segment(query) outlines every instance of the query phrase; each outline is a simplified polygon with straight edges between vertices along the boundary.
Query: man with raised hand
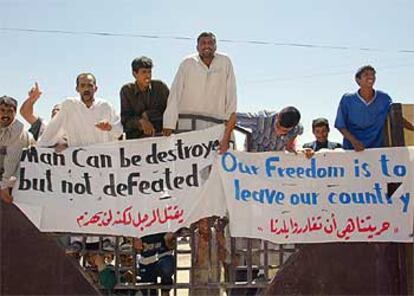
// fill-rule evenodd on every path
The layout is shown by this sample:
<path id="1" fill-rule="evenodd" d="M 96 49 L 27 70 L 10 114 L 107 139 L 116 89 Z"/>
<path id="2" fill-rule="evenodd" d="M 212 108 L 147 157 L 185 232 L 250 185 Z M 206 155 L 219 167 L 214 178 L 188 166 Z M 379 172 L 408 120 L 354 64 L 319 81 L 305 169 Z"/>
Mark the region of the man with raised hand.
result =
<path id="1" fill-rule="evenodd" d="M 29 130 L 32 134 L 34 139 L 37 140 L 42 134 L 46 126 L 45 122 L 42 118 L 35 114 L 34 110 L 34 106 L 42 94 L 42 92 L 39 87 L 38 83 L 36 81 L 35 85 L 30 90 L 28 94 L 28 98 L 25 100 L 20 108 L 20 114 L 31 126 Z M 53 106 L 51 113 L 51 119 L 60 111 L 60 103 Z"/>

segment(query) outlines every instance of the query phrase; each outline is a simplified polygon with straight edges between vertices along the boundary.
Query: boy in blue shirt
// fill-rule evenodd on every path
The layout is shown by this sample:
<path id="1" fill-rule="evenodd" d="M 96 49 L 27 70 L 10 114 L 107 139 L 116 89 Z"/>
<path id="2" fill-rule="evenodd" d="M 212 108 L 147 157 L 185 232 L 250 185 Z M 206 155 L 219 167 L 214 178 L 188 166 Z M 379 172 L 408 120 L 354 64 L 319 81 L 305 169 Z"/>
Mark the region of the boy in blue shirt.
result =
<path id="1" fill-rule="evenodd" d="M 355 79 L 360 88 L 356 93 L 346 94 L 341 99 L 338 109 L 335 123 L 335 127 L 341 132 L 344 137 L 343 142 L 343 148 L 347 150 L 363 151 L 366 148 L 376 148 L 384 146 L 384 124 L 392 103 L 392 100 L 388 94 L 373 88 L 376 77 L 376 71 L 372 66 L 367 65 L 358 69 L 355 75 Z M 414 126 L 404 118 L 404 127 L 414 131 Z"/>

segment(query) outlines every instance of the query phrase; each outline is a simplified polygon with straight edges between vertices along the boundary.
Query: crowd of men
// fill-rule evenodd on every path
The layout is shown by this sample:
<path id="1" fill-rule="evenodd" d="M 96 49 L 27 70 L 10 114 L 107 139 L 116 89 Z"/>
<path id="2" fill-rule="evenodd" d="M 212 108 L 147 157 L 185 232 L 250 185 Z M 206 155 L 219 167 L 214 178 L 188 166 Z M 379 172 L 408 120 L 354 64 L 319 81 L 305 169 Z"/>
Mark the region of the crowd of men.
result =
<path id="1" fill-rule="evenodd" d="M 216 52 L 217 44 L 215 34 L 203 31 L 197 38 L 197 53 L 186 57 L 180 65 L 170 89 L 164 82 L 152 79 L 153 61 L 147 57 L 140 57 L 133 60 L 131 65 L 134 81 L 123 85 L 120 91 L 120 116 L 109 102 L 95 97 L 98 88 L 95 76 L 91 73 L 80 73 L 76 79 L 76 90 L 79 96 L 68 98 L 53 108 L 51 120 L 47 123 L 34 113 L 34 106 L 42 93 L 37 83 L 29 92 L 29 96 L 20 108 L 21 115 L 31 126 L 29 131 L 24 131 L 24 125 L 16 118 L 17 101 L 9 96 L 0 97 L 0 173 L 1 199 L 8 204 L 13 201 L 12 188 L 17 176 L 20 157 L 22 149 L 31 145 L 42 147 L 53 147 L 58 153 L 71 146 L 84 146 L 126 139 L 161 136 L 169 136 L 174 133 L 203 129 L 218 124 L 225 124 L 225 131 L 220 143 L 220 153 L 225 152 L 229 147 L 235 125 L 251 129 L 251 140 L 248 147 L 250 152 L 285 151 L 292 153 L 303 151 L 307 158 L 322 149 L 341 149 L 358 151 L 384 146 L 384 124 L 392 102 L 390 96 L 384 92 L 374 89 L 376 70 L 371 66 L 362 66 L 354 76 L 359 88 L 356 92 L 345 94 L 340 101 L 334 126 L 343 134 L 343 145 L 327 140 L 330 129 L 328 119 L 318 118 L 312 121 L 312 130 L 316 141 L 304 145 L 300 150 L 295 139 L 304 132 L 300 121 L 301 115 L 298 109 L 292 106 L 285 107 L 276 112 L 267 110 L 256 113 L 237 113 L 236 81 L 231 60 L 227 55 Z M 171 285 L 174 271 L 174 259 L 172 251 L 176 239 L 172 233 L 162 233 L 134 239 L 133 245 L 141 254 L 140 270 L 142 281 L 155 283 L 157 277 L 161 277 L 161 284 Z M 197 222 L 198 236 L 194 277 L 197 283 L 205 283 L 208 279 L 208 265 L 206 254 L 212 229 L 210 220 L 206 218 Z M 101 282 L 110 288 L 115 283 L 101 256 L 94 256 L 91 260 L 101 272 Z M 71 243 L 68 247 L 68 252 L 78 253 L 82 247 L 78 237 L 71 237 Z M 88 237 L 86 243 L 90 249 L 96 248 L 97 237 Z M 224 245 L 224 234 L 219 228 L 215 233 L 219 244 Z M 211 295 L 215 291 L 199 289 L 197 295 Z M 414 131 L 413 124 L 404 119 L 404 127 Z M 105 247 L 111 248 L 115 242 L 107 237 Z M 184 115 L 197 115 L 195 123 Z M 220 258 L 226 257 L 224 247 Z M 152 296 L 157 291 L 151 291 Z"/>

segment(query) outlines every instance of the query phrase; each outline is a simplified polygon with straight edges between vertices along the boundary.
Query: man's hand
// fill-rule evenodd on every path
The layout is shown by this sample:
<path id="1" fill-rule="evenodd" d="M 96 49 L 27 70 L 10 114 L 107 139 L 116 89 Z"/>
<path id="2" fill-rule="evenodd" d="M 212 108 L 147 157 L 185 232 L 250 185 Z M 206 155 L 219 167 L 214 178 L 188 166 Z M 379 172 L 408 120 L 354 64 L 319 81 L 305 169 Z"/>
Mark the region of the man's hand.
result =
<path id="1" fill-rule="evenodd" d="M 413 124 L 405 118 L 403 116 L 403 124 L 404 128 L 410 131 L 414 131 L 414 124 Z"/>
<path id="2" fill-rule="evenodd" d="M 98 269 L 98 271 L 101 271 L 105 269 L 106 265 L 104 259 L 104 257 L 100 255 L 94 255 L 90 257 L 90 263 L 94 263 L 91 265 L 95 265 Z"/>
<path id="3" fill-rule="evenodd" d="M 292 153 L 296 155 L 298 154 L 297 150 L 293 147 L 285 147 L 285 151 L 290 152 L 288 153 Z"/>
<path id="4" fill-rule="evenodd" d="M 165 244 L 168 249 L 173 250 L 175 248 L 176 242 L 176 235 L 173 233 L 169 232 L 165 234 L 164 238 Z"/>
<path id="5" fill-rule="evenodd" d="M 139 121 L 139 128 L 142 132 L 143 130 L 144 135 L 149 136 L 154 136 L 155 134 L 155 130 L 151 122 L 148 120 L 144 118 L 141 118 Z"/>
<path id="6" fill-rule="evenodd" d="M 221 142 L 220 140 L 219 150 L 219 154 L 222 154 L 226 152 L 229 148 L 229 144 L 232 134 L 232 132 L 236 125 L 237 121 L 237 116 L 235 112 L 231 114 L 229 118 L 225 123 L 225 130 Z"/>
<path id="7" fill-rule="evenodd" d="M 362 142 L 361 142 L 351 133 L 345 128 L 339 128 L 339 130 L 348 141 L 351 142 L 352 146 L 353 146 L 355 151 L 360 152 L 358 151 L 362 151 L 366 148 L 365 147 Z"/>
<path id="8" fill-rule="evenodd" d="M 355 151 L 359 152 L 364 150 L 365 148 L 365 147 L 359 140 L 355 140 L 350 143 L 353 145 Z"/>
<path id="9" fill-rule="evenodd" d="M 99 129 L 103 131 L 111 131 L 112 127 L 110 123 L 107 121 L 103 120 L 99 122 L 94 125 Z"/>
<path id="10" fill-rule="evenodd" d="M 219 144 L 219 153 L 220 155 L 225 153 L 229 148 L 229 138 L 225 137 L 223 137 Z"/>
<path id="11" fill-rule="evenodd" d="M 288 143 L 286 143 L 285 147 L 285 151 L 292 153 L 296 155 L 298 154 L 297 150 L 296 149 L 296 135 L 294 138 L 290 139 Z"/>
<path id="12" fill-rule="evenodd" d="M 35 86 L 31 88 L 27 95 L 29 95 L 28 100 L 32 101 L 34 103 L 39 99 L 42 93 L 39 87 L 37 82 L 35 82 Z"/>
<path id="13" fill-rule="evenodd" d="M 13 197 L 10 193 L 10 189 L 6 187 L 6 188 L 1 189 L 0 192 L 0 196 L 2 200 L 6 203 L 11 204 L 13 201 Z"/>
<path id="14" fill-rule="evenodd" d="M 141 239 L 139 238 L 134 238 L 134 242 L 133 242 L 135 250 L 139 253 L 143 250 L 143 244 Z"/>
<path id="15" fill-rule="evenodd" d="M 56 153 L 60 153 L 66 149 L 67 147 L 68 149 L 68 145 L 65 143 L 59 143 L 55 145 L 54 148 Z"/>
<path id="16" fill-rule="evenodd" d="M 304 148 L 303 151 L 304 154 L 307 159 L 309 159 L 313 157 L 315 153 L 315 151 L 311 148 Z"/>
<path id="17" fill-rule="evenodd" d="M 172 134 L 173 130 L 173 129 L 164 128 L 163 131 L 163 135 L 166 136 L 170 136 Z"/>
<path id="18" fill-rule="evenodd" d="M 29 92 L 28 93 L 28 97 L 23 103 L 20 109 L 20 113 L 25 120 L 31 125 L 35 123 L 38 119 L 38 118 L 34 113 L 34 106 L 36 102 L 42 94 L 37 83 L 35 83 L 35 86 L 31 88 Z"/>

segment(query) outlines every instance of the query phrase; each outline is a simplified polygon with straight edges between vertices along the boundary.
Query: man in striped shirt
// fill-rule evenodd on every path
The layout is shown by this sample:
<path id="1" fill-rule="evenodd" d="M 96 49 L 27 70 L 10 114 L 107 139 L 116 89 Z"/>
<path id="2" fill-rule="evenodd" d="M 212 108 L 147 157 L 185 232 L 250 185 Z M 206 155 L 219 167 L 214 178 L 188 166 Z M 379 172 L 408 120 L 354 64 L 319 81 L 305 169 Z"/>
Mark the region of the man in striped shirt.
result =
<path id="1" fill-rule="evenodd" d="M 0 194 L 3 201 L 10 203 L 13 201 L 11 190 L 15 181 L 18 170 L 22 149 L 30 145 L 30 135 L 25 131 L 22 123 L 15 118 L 16 115 L 17 101 L 9 96 L 2 96 L 0 99 Z"/>

